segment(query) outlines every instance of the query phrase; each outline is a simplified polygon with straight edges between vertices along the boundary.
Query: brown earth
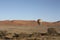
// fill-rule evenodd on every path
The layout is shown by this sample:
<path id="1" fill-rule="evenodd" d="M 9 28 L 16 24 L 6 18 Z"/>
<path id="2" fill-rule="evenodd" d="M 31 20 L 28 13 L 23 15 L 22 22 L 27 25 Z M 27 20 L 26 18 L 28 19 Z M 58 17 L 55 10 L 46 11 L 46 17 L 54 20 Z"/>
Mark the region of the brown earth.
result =
<path id="1" fill-rule="evenodd" d="M 0 21 L 0 25 L 13 25 L 26 26 L 38 26 L 38 25 L 37 21 L 33 20 L 14 20 L 8 21 L 10 20 L 3 20 L 5 21 Z M 52 27 L 59 26 L 60 26 L 60 21 L 56 21 L 58 22 L 42 22 L 42 26 Z"/>
<path id="2" fill-rule="evenodd" d="M 4 30 L 8 29 L 16 31 L 19 29 L 20 32 L 20 30 L 25 32 L 26 31 L 30 32 L 31 30 L 31 32 L 34 31 L 34 33 L 37 29 L 37 32 L 41 30 L 41 32 L 46 32 L 46 29 L 50 27 L 58 28 L 56 29 L 59 30 L 58 32 L 60 32 L 60 25 L 60 21 L 54 22 L 42 22 L 42 24 L 40 25 L 38 25 L 37 21 L 33 20 L 3 20 L 5 21 L 0 21 L 0 29 L 6 29 Z"/>

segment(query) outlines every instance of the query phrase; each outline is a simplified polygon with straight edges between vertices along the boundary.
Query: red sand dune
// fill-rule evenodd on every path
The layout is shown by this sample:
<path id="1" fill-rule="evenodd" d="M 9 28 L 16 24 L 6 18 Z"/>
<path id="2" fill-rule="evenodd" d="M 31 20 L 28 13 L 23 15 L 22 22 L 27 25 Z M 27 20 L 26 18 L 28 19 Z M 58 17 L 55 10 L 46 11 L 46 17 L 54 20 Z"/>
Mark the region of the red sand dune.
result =
<path id="1" fill-rule="evenodd" d="M 26 26 L 38 26 L 38 25 L 37 21 L 33 20 L 14 20 L 8 21 L 10 20 L 6 20 L 4 21 L 0 21 L 0 25 L 13 25 Z M 60 28 L 60 22 L 59 21 L 57 22 L 42 22 L 42 26 L 52 27 L 59 26 Z"/>

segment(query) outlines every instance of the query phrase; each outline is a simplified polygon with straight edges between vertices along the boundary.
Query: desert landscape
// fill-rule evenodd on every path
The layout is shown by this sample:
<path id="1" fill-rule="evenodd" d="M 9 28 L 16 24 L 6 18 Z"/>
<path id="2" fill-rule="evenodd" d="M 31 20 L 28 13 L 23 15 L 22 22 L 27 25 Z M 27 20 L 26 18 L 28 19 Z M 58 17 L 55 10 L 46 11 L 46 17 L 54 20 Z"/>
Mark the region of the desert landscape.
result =
<path id="1" fill-rule="evenodd" d="M 40 22 L 39 19 L 37 20 L 8 20 L 0 21 L 0 40 L 60 40 L 60 21 L 52 22 L 48 22 L 44 21 Z"/>
<path id="2" fill-rule="evenodd" d="M 0 0 L 0 40 L 60 40 L 60 0 Z"/>

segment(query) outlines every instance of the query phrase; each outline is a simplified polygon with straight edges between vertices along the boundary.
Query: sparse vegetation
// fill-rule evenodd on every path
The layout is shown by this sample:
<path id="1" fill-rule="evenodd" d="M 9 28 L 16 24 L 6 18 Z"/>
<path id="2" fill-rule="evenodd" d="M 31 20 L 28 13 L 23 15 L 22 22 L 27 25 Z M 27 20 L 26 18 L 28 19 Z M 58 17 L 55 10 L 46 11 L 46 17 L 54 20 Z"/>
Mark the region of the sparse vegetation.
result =
<path id="1" fill-rule="evenodd" d="M 41 33 L 37 32 L 39 33 L 35 32 L 31 33 L 32 34 L 22 33 L 8 33 L 8 31 L 0 31 L 0 40 L 60 40 L 60 35 L 59 34 L 52 36 L 51 35 L 52 32 L 53 34 L 56 33 L 55 29 L 51 28 L 49 28 L 47 33 L 43 33 L 45 35 L 41 35 L 43 34 Z M 48 33 L 49 33 L 49 34 L 48 35 Z"/>
<path id="2" fill-rule="evenodd" d="M 49 35 L 57 35 L 58 34 L 55 28 L 48 28 L 48 30 L 47 30 Z"/>

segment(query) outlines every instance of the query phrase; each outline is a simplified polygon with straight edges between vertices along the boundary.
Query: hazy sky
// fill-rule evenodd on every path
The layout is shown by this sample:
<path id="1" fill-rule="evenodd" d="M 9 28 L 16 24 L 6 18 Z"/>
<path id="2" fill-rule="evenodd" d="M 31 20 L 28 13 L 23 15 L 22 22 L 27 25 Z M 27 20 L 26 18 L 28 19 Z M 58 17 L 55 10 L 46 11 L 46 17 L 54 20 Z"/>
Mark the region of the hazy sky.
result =
<path id="1" fill-rule="evenodd" d="M 0 0 L 0 20 L 13 20 L 11 19 L 15 20 L 13 19 L 19 20 L 17 19 L 22 20 L 34 20 L 41 19 L 45 21 L 56 21 L 60 20 L 60 0 Z"/>

